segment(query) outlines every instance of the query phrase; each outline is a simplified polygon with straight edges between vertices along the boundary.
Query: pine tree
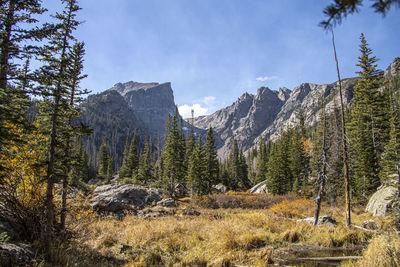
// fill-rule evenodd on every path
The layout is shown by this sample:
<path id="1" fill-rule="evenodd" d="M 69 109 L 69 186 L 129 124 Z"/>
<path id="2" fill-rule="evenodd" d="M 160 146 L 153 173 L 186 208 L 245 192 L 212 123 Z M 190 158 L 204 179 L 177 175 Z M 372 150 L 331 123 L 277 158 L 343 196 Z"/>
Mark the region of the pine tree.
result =
<path id="1" fill-rule="evenodd" d="M 196 145 L 194 134 L 193 129 L 186 144 L 185 163 L 187 171 L 187 175 L 186 180 L 188 184 L 190 195 L 193 197 L 195 193 L 195 187 L 194 189 L 195 184 L 194 184 L 192 176 L 194 175 L 193 172 L 194 163 L 193 160 L 192 155 L 194 152 Z"/>
<path id="2" fill-rule="evenodd" d="M 205 162 L 205 157 L 202 143 L 201 136 L 200 136 L 197 143 L 194 148 L 194 149 L 190 156 L 188 167 L 188 184 L 194 194 L 198 195 L 202 195 L 208 193 L 207 186 L 208 188 L 208 183 L 204 178 L 206 165 Z"/>
<path id="3" fill-rule="evenodd" d="M 298 193 L 299 189 L 306 185 L 309 167 L 309 160 L 305 150 L 304 144 L 305 140 L 304 120 L 300 120 L 302 121 L 299 126 L 295 128 L 292 132 L 293 132 L 291 140 L 290 153 L 290 167 L 293 179 L 293 192 Z"/>
<path id="4" fill-rule="evenodd" d="M 210 193 L 213 185 L 217 184 L 219 179 L 218 174 L 219 174 L 217 153 L 216 152 L 215 142 L 212 128 L 210 127 L 207 134 L 206 141 L 204 145 L 204 162 L 205 160 L 204 169 L 204 179 L 206 183 L 206 188 L 205 192 L 206 194 Z"/>
<path id="5" fill-rule="evenodd" d="M 30 82 L 32 78 L 29 68 L 29 62 L 31 57 L 36 54 L 38 47 L 33 43 L 47 37 L 52 28 L 48 25 L 37 27 L 38 20 L 34 17 L 44 13 L 45 9 L 41 7 L 40 1 L 36 0 L 23 1 L 21 0 L 0 1 L 0 31 L 1 35 L 0 42 L 0 156 L 7 152 L 3 148 L 10 142 L 14 140 L 21 142 L 16 134 L 5 126 L 8 125 L 17 125 L 23 128 L 28 126 L 24 118 L 24 114 L 28 105 L 30 104 L 28 93 L 34 93 Z M 0 171 L 3 171 L 3 167 L 0 163 Z M 20 64 L 21 61 L 26 63 L 22 66 Z"/>
<path id="6" fill-rule="evenodd" d="M 240 164 L 239 153 L 240 153 L 238 145 L 236 139 L 234 139 L 233 144 L 233 146 L 228 159 L 229 174 L 230 178 L 229 182 L 228 187 L 233 190 L 238 190 L 240 186 Z"/>
<path id="7" fill-rule="evenodd" d="M 75 146 L 72 152 L 73 154 L 73 160 L 72 164 L 71 169 L 68 176 L 69 178 L 69 183 L 73 186 L 80 188 L 82 188 L 82 183 L 87 183 L 89 179 L 89 175 L 88 156 L 85 148 L 82 141 L 82 137 L 78 136 L 76 143 L 75 141 Z"/>
<path id="8" fill-rule="evenodd" d="M 240 187 L 243 189 L 248 189 L 250 186 L 250 181 L 248 178 L 248 166 L 246 162 L 246 159 L 243 152 L 243 151 L 242 147 L 240 150 L 239 157 L 239 169 Z"/>
<path id="9" fill-rule="evenodd" d="M 108 140 L 104 135 L 102 144 L 99 149 L 98 158 L 98 174 L 99 178 L 106 180 L 110 178 L 109 174 L 113 171 L 108 169 L 113 166 L 109 163 L 112 162 L 110 155 L 109 156 Z"/>
<path id="10" fill-rule="evenodd" d="M 72 43 L 75 39 L 72 34 L 79 24 L 75 18 L 77 13 L 80 9 L 75 0 L 64 0 L 61 2 L 67 6 L 62 13 L 58 13 L 53 17 L 59 22 L 56 26 L 57 31 L 53 32 L 49 41 L 40 52 L 40 59 L 44 64 L 36 74 L 35 80 L 41 85 L 38 88 L 43 98 L 40 114 L 42 123 L 41 128 L 44 134 L 49 134 L 50 138 L 48 145 L 48 149 L 49 153 L 47 167 L 47 179 L 46 198 L 45 202 L 46 208 L 46 224 L 45 243 L 50 247 L 51 237 L 51 229 L 53 229 L 55 214 L 53 200 L 53 191 L 54 185 L 60 177 L 63 177 L 65 182 L 69 162 L 65 167 L 64 163 L 70 159 L 64 157 L 61 151 L 65 151 L 68 143 L 62 135 L 62 131 L 69 127 L 68 120 L 60 116 L 70 108 L 71 84 L 67 81 L 71 79 L 68 67 L 71 63 L 71 58 L 69 52 Z"/>
<path id="11" fill-rule="evenodd" d="M 135 133 L 131 141 L 129 148 L 127 147 L 128 141 L 128 139 L 126 142 L 123 160 L 123 163 L 120 169 L 119 176 L 120 179 L 125 178 L 131 178 L 136 176 L 137 174 L 138 167 L 139 163 L 139 160 L 137 148 L 137 137 L 136 133 Z"/>
<path id="12" fill-rule="evenodd" d="M 140 184 L 146 185 L 152 180 L 153 176 L 153 167 L 152 156 L 150 148 L 150 143 L 149 136 L 147 136 L 146 139 L 145 146 L 143 151 L 141 154 L 139 163 L 138 172 L 136 177 L 136 181 Z"/>
<path id="13" fill-rule="evenodd" d="M 267 146 L 263 140 L 263 138 L 261 137 L 259 142 L 259 146 L 257 156 L 256 175 L 256 179 L 255 183 L 259 183 L 266 180 L 267 166 L 268 159 L 268 155 Z"/>
<path id="14" fill-rule="evenodd" d="M 396 175 L 398 185 L 400 185 L 400 90 L 400 79 L 398 78 L 390 81 L 390 83 L 388 87 L 390 108 L 390 138 L 388 144 L 386 145 L 382 163 L 383 166 L 380 174 L 381 178 L 381 181 L 386 182 L 390 179 L 389 177 L 394 174 Z M 399 195 L 400 198 L 400 192 Z"/>
<path id="15" fill-rule="evenodd" d="M 289 133 L 285 132 L 281 132 L 281 136 L 279 140 L 275 143 L 271 151 L 271 154 L 269 158 L 268 164 L 267 179 L 266 183 L 268 188 L 268 191 L 273 194 L 277 194 L 281 195 L 286 193 L 292 190 L 293 186 L 292 172 L 291 172 L 289 164 L 289 151 L 290 137 Z"/>
<path id="16" fill-rule="evenodd" d="M 185 147 L 182 136 L 181 131 L 178 126 L 178 119 L 179 115 L 177 107 L 174 115 L 172 118 L 169 114 L 166 123 L 166 132 L 164 149 L 162 154 L 164 166 L 164 179 L 163 184 L 165 188 L 171 197 L 175 197 L 177 193 L 175 189 L 177 184 L 184 182 L 185 178 L 184 165 L 184 155 Z"/>
<path id="17" fill-rule="evenodd" d="M 377 90 L 382 84 L 383 75 L 381 71 L 377 70 L 376 66 L 377 59 L 372 55 L 372 51 L 368 46 L 363 34 L 361 34 L 361 40 L 359 62 L 358 66 L 363 70 L 356 72 L 361 76 L 355 85 L 352 103 L 350 130 L 350 134 L 352 161 L 356 186 L 359 195 L 364 197 L 374 191 L 378 187 L 380 183 L 378 174 L 379 170 L 378 159 L 383 149 L 382 147 L 385 143 L 387 127 L 383 124 L 385 109 L 385 105 L 382 101 L 385 97 Z"/>

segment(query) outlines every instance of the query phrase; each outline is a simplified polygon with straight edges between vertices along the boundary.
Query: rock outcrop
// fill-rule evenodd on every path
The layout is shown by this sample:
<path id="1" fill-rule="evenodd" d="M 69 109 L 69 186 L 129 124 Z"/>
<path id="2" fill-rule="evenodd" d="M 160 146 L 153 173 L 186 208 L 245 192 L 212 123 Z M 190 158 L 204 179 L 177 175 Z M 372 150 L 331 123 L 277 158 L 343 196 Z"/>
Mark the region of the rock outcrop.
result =
<path id="1" fill-rule="evenodd" d="M 82 115 L 78 120 L 78 121 L 90 127 L 93 132 L 90 136 L 84 139 L 84 142 L 87 150 L 94 160 L 98 158 L 97 154 L 102 141 L 102 137 L 107 136 L 109 140 L 109 146 L 111 149 L 111 154 L 114 161 L 118 163 L 122 161 L 122 155 L 126 139 L 127 136 L 131 136 L 135 131 L 139 137 L 139 148 L 144 146 L 145 135 L 150 134 L 150 132 L 146 124 L 137 117 L 130 108 L 123 97 L 116 91 L 109 90 L 102 93 L 89 96 L 81 105 Z"/>
<path id="2" fill-rule="evenodd" d="M 175 109 L 175 105 L 173 91 L 169 82 L 160 84 L 158 83 L 140 83 L 131 81 L 126 83 L 118 83 L 111 88 L 110 91 L 116 91 L 123 97 L 127 105 L 138 118 L 145 123 L 148 128 L 152 130 L 155 134 L 159 133 L 162 137 L 164 134 L 165 124 L 168 114 L 174 115 Z"/>
<path id="3" fill-rule="evenodd" d="M 100 186 L 95 189 L 91 198 L 92 208 L 101 214 L 113 214 L 118 216 L 122 216 L 131 211 L 144 208 L 146 206 L 154 204 L 161 200 L 161 192 L 159 189 L 149 188 L 131 184 L 122 184 L 116 183 L 107 185 Z"/>
<path id="4" fill-rule="evenodd" d="M 338 224 L 337 223 L 336 220 L 329 216 L 320 216 L 318 221 L 317 225 L 325 225 L 329 227 L 333 227 Z M 298 222 L 304 222 L 308 223 L 312 225 L 314 224 L 314 217 L 308 217 L 304 219 L 300 219 L 296 221 Z"/>
<path id="5" fill-rule="evenodd" d="M 366 212 L 370 212 L 373 216 L 377 217 L 378 216 L 385 216 L 390 212 L 393 201 L 395 194 L 397 194 L 398 190 L 395 186 L 389 185 L 383 185 L 378 188 L 377 192 L 374 193 L 369 200 L 366 208 Z"/>
<path id="6" fill-rule="evenodd" d="M 320 85 L 308 83 L 304 83 L 290 91 L 288 88 L 282 88 L 277 92 L 265 87 L 258 89 L 257 94 L 253 95 L 246 93 L 239 98 L 235 103 L 228 107 L 217 111 L 211 115 L 195 118 L 194 123 L 196 127 L 202 128 L 213 127 L 215 131 L 223 140 L 223 145 L 218 148 L 219 157 L 226 158 L 228 155 L 233 143 L 233 137 L 237 140 L 239 145 L 246 151 L 256 145 L 261 137 L 265 140 L 271 138 L 274 140 L 278 136 L 280 129 L 290 127 L 299 123 L 300 117 L 300 112 L 304 115 L 306 128 L 316 124 L 321 110 L 321 100 L 323 95 L 326 99 L 326 106 L 328 113 L 339 105 L 338 83 Z M 344 79 L 342 83 L 345 105 L 347 105 L 352 98 L 355 79 Z"/>
<path id="7" fill-rule="evenodd" d="M 266 181 L 262 181 L 264 182 L 261 182 L 254 186 L 248 191 L 251 193 L 264 193 L 268 194 L 268 189 L 266 185 Z"/>
<path id="8" fill-rule="evenodd" d="M 256 95 L 245 93 L 234 103 L 230 106 L 220 110 L 211 115 L 195 118 L 194 125 L 199 128 L 206 129 L 210 126 L 213 127 L 214 131 L 220 136 L 223 141 L 222 145 L 217 143 L 219 145 L 218 154 L 221 158 L 226 158 L 233 144 L 234 137 L 245 150 L 254 145 L 254 140 L 260 135 L 267 125 L 271 124 L 280 110 L 284 102 L 288 95 L 288 89 L 283 89 L 279 92 L 273 91 L 266 87 L 262 87 L 258 90 Z"/>
<path id="9" fill-rule="evenodd" d="M 36 265 L 32 264 L 35 254 L 33 248 L 26 244 L 22 243 L 14 243 L 0 242 L 0 266 L 32 266 Z"/>
<path id="10" fill-rule="evenodd" d="M 75 121 L 89 126 L 93 132 L 89 137 L 83 139 L 87 150 L 93 159 L 92 166 L 98 157 L 97 153 L 102 142 L 102 137 L 106 136 L 109 141 L 110 152 L 114 162 L 115 170 L 121 166 L 124 147 L 127 138 L 131 139 L 134 133 L 136 133 L 138 146 L 140 151 L 144 146 L 146 136 L 151 136 L 153 152 L 157 147 L 158 139 L 163 146 L 166 119 L 169 113 L 172 117 L 175 112 L 175 105 L 173 92 L 170 83 L 140 83 L 131 81 L 126 83 L 117 83 L 110 89 L 99 94 L 91 95 L 81 104 L 82 116 Z M 184 131 L 188 132 L 192 128 L 196 135 L 205 135 L 207 131 L 194 127 L 190 127 L 184 122 Z M 217 142 L 222 143 L 217 135 L 215 135 Z"/>

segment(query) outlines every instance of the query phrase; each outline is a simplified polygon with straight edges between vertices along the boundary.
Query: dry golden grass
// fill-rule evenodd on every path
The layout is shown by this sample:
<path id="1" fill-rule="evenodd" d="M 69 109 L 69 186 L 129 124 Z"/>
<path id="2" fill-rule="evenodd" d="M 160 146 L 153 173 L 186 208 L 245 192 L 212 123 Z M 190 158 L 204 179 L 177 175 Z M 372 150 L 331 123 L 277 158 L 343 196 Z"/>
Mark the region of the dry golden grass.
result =
<path id="1" fill-rule="evenodd" d="M 121 221 L 113 219 L 99 219 L 81 228 L 82 236 L 75 241 L 83 247 L 97 252 L 107 264 L 118 266 L 172 266 L 231 266 L 232 263 L 249 266 L 264 266 L 278 256 L 281 250 L 290 247 L 292 244 L 310 246 L 337 247 L 349 247 L 363 244 L 373 237 L 373 233 L 360 230 L 347 228 L 340 224 L 336 227 L 331 228 L 324 226 L 313 227 L 306 223 L 298 223 L 292 219 L 283 219 L 276 216 L 289 214 L 293 218 L 309 216 L 313 208 L 309 200 L 299 199 L 292 202 L 284 203 L 271 211 L 266 210 L 236 209 L 196 209 L 201 212 L 201 216 L 173 216 L 161 217 L 149 220 L 128 216 Z M 334 208 L 328 211 L 337 219 L 345 215 Z M 120 244 L 125 244 L 132 247 L 120 254 Z M 362 218 L 370 219 L 367 214 L 354 214 L 354 219 Z M 192 204 L 182 203 L 181 205 L 193 208 Z M 328 210 L 324 208 L 323 214 Z"/>
<path id="2" fill-rule="evenodd" d="M 355 262 L 348 262 L 341 265 L 343 266 L 353 266 L 376 267 L 387 267 L 400 266 L 400 236 L 395 233 L 390 233 L 375 237 L 371 242 L 366 250 L 364 251 L 362 260 Z"/>

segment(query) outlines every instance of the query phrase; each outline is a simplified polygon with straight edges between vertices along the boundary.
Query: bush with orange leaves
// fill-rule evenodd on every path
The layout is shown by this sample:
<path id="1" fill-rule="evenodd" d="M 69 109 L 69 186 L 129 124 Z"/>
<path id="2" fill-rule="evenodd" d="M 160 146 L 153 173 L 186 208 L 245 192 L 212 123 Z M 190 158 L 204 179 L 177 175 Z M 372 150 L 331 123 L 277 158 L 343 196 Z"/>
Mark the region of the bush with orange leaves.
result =
<path id="1" fill-rule="evenodd" d="M 270 212 L 279 217 L 292 218 L 301 218 L 305 216 L 311 216 L 315 208 L 315 206 L 314 202 L 308 199 L 299 199 L 291 201 L 284 200 L 281 202 L 273 205 L 269 210 Z"/>

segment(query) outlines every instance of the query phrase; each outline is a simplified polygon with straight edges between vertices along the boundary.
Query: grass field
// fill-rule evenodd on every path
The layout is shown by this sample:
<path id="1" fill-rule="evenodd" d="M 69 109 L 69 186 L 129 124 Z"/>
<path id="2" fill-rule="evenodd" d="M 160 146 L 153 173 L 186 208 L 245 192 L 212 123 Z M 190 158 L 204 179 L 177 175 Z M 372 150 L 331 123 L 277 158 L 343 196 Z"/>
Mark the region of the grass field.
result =
<path id="1" fill-rule="evenodd" d="M 194 200 L 183 199 L 176 208 L 168 208 L 173 215 L 145 219 L 127 215 L 123 220 L 91 217 L 87 222 L 75 226 L 79 234 L 68 247 L 59 249 L 59 263 L 71 266 L 220 266 L 242 265 L 247 266 L 265 266 L 276 263 L 295 247 L 304 249 L 335 248 L 351 249 L 357 247 L 365 247 L 372 240 L 371 246 L 378 246 L 382 238 L 395 238 L 388 235 L 379 235 L 374 232 L 344 227 L 344 208 L 323 206 L 321 214 L 331 216 L 339 222 L 336 227 L 320 226 L 314 227 L 305 222 L 300 223 L 295 220 L 313 215 L 314 203 L 310 200 L 298 198 L 292 195 L 284 197 L 273 197 L 265 195 L 252 195 L 231 193 L 226 195 L 216 195 Z M 363 212 L 361 208 L 356 208 L 352 214 L 354 224 L 358 225 L 372 217 L 368 214 Z M 389 223 L 382 219 L 375 219 L 379 230 L 390 228 Z M 365 253 L 365 262 L 376 254 L 378 249 L 369 248 Z M 378 253 L 381 257 L 397 255 L 400 250 L 398 246 L 387 253 Z M 152 212 L 168 209 L 159 207 L 150 207 Z M 350 266 L 356 263 L 344 263 Z"/>

